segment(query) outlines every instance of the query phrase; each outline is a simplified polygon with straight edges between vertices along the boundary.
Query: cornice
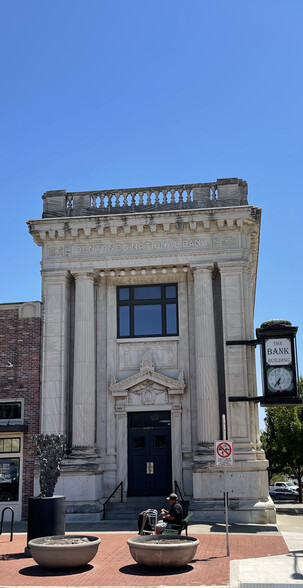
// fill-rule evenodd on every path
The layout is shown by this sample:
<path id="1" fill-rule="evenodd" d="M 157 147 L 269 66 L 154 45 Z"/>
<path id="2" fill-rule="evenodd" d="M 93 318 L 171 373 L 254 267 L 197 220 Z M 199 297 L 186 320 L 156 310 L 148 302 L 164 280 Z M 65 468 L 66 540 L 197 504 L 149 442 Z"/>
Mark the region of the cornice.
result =
<path id="1" fill-rule="evenodd" d="M 168 212 L 141 213 L 84 217 L 64 218 L 37 219 L 27 221 L 29 231 L 37 245 L 42 246 L 45 242 L 62 241 L 67 240 L 71 241 L 107 237 L 113 238 L 117 237 L 121 238 L 129 236 L 151 236 L 155 233 L 172 234 L 170 233 L 181 234 L 201 232 L 209 232 L 221 230 L 249 229 L 254 226 L 260 224 L 261 212 L 259 208 L 250 205 L 244 206 L 208 209 L 182 210 L 172 210 Z"/>

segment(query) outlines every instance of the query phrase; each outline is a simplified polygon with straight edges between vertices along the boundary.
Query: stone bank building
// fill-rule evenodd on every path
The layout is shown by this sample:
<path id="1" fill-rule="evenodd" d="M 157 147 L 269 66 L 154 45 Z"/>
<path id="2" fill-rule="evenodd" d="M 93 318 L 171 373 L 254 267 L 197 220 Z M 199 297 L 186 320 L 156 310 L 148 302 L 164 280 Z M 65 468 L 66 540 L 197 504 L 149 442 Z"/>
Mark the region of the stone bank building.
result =
<path id="1" fill-rule="evenodd" d="M 231 520 L 265 522 L 272 520 L 274 506 L 268 499 L 267 463 L 259 441 L 257 405 L 251 402 L 229 402 L 229 396 L 256 396 L 256 382 L 254 348 L 243 345 L 226 345 L 226 341 L 254 339 L 253 317 L 261 215 L 260 209 L 247 203 L 247 183 L 235 177 L 199 184 L 83 192 L 49 191 L 43 194 L 43 218 L 28 221 L 29 232 L 42 251 L 42 355 L 40 425 L 41 432 L 68 435 L 68 454 L 55 492 L 66 495 L 68 512 L 99 520 L 103 503 L 121 481 L 125 500 L 132 496 L 165 496 L 178 486 L 194 512 L 194 520 L 224 520 L 223 470 L 215 466 L 214 441 L 222 438 L 222 414 L 227 415 L 227 438 L 233 440 L 235 464 L 227 473 Z"/>

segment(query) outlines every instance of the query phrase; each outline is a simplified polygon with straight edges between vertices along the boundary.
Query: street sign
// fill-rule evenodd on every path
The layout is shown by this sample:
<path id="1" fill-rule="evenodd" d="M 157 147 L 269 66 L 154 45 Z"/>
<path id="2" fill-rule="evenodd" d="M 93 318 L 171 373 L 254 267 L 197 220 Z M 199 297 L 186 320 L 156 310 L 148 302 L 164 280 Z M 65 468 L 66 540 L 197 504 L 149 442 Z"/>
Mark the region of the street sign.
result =
<path id="1" fill-rule="evenodd" d="M 219 467 L 234 466 L 233 442 L 228 440 L 220 440 L 214 442 L 215 446 L 215 465 Z"/>

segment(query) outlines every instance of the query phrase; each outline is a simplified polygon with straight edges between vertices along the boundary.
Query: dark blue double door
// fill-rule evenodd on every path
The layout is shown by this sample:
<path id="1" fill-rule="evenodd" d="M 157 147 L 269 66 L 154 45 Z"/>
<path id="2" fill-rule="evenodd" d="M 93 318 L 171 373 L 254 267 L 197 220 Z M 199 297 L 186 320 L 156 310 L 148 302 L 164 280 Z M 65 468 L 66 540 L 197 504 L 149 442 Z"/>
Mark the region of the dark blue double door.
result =
<path id="1" fill-rule="evenodd" d="M 133 496 L 147 496 L 166 495 L 170 493 L 172 488 L 171 453 L 171 432 L 170 411 L 160 411 L 156 412 L 128 413 L 128 495 Z"/>

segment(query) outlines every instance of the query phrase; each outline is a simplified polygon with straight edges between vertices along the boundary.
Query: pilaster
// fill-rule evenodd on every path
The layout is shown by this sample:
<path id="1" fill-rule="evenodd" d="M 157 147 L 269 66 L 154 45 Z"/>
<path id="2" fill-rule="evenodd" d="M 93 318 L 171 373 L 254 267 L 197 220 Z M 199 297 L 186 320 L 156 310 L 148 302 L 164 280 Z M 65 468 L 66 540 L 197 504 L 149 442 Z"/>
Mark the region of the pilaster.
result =
<path id="1" fill-rule="evenodd" d="M 74 447 L 93 447 L 95 442 L 95 421 L 96 417 L 95 380 L 95 323 L 94 282 L 94 275 L 91 273 L 79 273 L 74 274 L 75 280 L 75 324 L 74 347 L 74 367 L 73 388 L 72 411 L 72 441 Z"/>
<path id="2" fill-rule="evenodd" d="M 253 309 L 251 297 L 250 276 L 250 268 L 248 263 L 242 262 L 219 264 L 221 278 L 223 322 L 224 342 L 231 340 L 245 340 L 254 338 L 253 329 Z M 251 444 L 251 438 L 249 406 L 249 402 L 229 403 L 228 396 L 250 396 L 254 394 L 253 379 L 254 361 L 252 364 L 252 357 L 254 353 L 254 349 L 244 345 L 225 346 L 225 367 L 226 381 L 228 434 L 237 444 Z"/>
<path id="3" fill-rule="evenodd" d="M 41 432 L 51 434 L 66 434 L 67 417 L 66 413 L 69 366 L 70 320 L 70 274 L 66 271 L 47 272 L 42 271 L 42 280 L 43 318 L 42 367 L 41 396 Z"/>
<path id="4" fill-rule="evenodd" d="M 197 418 L 198 442 L 206 447 L 213 443 L 214 440 L 219 438 L 220 425 L 219 420 L 218 391 L 216 351 L 212 279 L 213 267 L 210 265 L 196 267 L 193 272 L 194 280 L 194 299 L 195 321 L 196 357 Z"/>

